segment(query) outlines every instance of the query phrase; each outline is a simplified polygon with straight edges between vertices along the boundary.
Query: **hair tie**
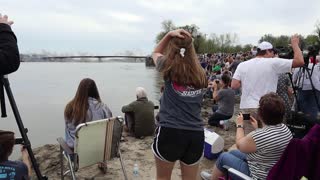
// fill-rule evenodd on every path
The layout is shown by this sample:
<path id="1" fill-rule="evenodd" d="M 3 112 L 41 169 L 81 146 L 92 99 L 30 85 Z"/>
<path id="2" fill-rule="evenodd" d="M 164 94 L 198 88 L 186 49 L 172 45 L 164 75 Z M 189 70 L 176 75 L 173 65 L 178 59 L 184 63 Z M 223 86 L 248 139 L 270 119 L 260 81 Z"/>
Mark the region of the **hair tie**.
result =
<path id="1" fill-rule="evenodd" d="M 185 54 L 186 49 L 184 48 L 180 48 L 180 53 L 181 57 L 184 57 L 185 56 L 184 52 Z"/>

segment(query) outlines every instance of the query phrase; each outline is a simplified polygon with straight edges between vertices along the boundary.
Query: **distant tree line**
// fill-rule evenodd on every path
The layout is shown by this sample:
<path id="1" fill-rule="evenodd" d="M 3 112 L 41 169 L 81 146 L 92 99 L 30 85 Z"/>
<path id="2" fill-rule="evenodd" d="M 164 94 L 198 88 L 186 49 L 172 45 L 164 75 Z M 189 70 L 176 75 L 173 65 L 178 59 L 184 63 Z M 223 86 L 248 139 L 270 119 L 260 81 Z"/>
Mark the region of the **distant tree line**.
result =
<path id="1" fill-rule="evenodd" d="M 156 43 L 158 43 L 164 36 L 167 32 L 172 30 L 181 28 L 186 30 L 191 33 L 194 39 L 194 43 L 195 49 L 197 53 L 210 53 L 223 52 L 228 53 L 241 52 L 239 51 L 245 52 L 250 50 L 254 46 L 251 44 L 242 45 L 238 44 L 239 36 L 235 33 L 231 34 L 231 33 L 222 34 L 218 35 L 219 34 L 211 33 L 210 35 L 200 32 L 198 26 L 194 24 L 182 26 L 177 26 L 170 20 L 166 20 L 162 22 L 162 29 L 160 33 L 156 37 Z M 305 49 L 309 46 L 315 46 L 319 48 L 320 44 L 320 22 L 317 22 L 315 26 L 315 30 L 314 34 L 307 35 L 306 37 L 301 36 L 301 48 Z M 290 36 L 286 35 L 275 36 L 271 34 L 266 34 L 260 38 L 259 42 L 266 41 L 272 43 L 274 47 L 287 47 L 290 42 Z"/>

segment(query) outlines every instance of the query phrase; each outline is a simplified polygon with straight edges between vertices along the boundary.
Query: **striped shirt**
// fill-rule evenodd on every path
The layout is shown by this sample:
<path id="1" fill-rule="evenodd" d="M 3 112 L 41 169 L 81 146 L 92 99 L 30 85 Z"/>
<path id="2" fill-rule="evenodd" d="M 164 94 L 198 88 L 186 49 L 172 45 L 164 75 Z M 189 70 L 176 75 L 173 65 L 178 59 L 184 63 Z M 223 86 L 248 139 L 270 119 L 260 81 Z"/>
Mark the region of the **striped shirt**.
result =
<path id="1" fill-rule="evenodd" d="M 277 124 L 279 125 L 266 126 L 262 129 L 258 129 L 251 134 L 252 137 L 256 144 L 257 149 L 255 153 L 248 154 L 247 159 L 250 171 L 253 179 L 266 179 L 269 171 L 273 166 L 280 158 L 285 149 L 292 138 L 292 134 L 286 125 L 282 124 Z"/>

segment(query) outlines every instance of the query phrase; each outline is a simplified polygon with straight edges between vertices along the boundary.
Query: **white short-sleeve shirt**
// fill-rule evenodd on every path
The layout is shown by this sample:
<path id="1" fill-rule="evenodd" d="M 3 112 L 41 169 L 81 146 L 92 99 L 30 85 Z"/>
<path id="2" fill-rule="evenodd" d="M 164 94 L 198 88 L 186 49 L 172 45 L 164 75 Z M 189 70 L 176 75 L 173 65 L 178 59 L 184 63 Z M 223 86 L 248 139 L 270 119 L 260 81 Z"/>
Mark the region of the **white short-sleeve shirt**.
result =
<path id="1" fill-rule="evenodd" d="M 233 78 L 241 81 L 242 92 L 240 104 L 240 109 L 251 108 L 258 108 L 259 101 L 262 96 L 270 92 L 276 92 L 278 79 L 279 74 L 289 72 L 291 71 L 292 63 L 294 61 L 280 58 L 254 58 L 239 64 L 234 74 Z"/>

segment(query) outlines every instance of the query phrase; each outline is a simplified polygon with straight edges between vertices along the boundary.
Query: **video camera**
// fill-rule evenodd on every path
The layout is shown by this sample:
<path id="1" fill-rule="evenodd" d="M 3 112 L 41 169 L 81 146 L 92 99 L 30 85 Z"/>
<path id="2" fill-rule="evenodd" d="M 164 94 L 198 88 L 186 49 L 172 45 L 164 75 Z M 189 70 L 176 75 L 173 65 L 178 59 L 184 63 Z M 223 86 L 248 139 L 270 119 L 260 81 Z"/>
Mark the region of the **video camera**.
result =
<path id="1" fill-rule="evenodd" d="M 309 59 L 312 57 L 315 61 L 317 55 L 318 55 L 320 48 L 319 46 L 315 46 L 315 45 L 313 46 L 308 46 L 307 50 L 305 50 L 304 49 L 303 54 L 305 65 L 307 67 L 309 63 Z M 294 53 L 292 48 L 290 47 L 276 47 L 276 48 L 278 52 L 279 57 L 282 58 L 289 59 L 293 59 L 294 57 Z"/>
<path id="2" fill-rule="evenodd" d="M 288 127 L 291 131 L 293 135 L 293 137 L 298 138 L 303 138 L 313 126 L 313 125 L 318 124 L 320 124 L 320 118 L 319 116 L 315 119 L 311 117 L 311 116 L 300 111 L 299 112 L 295 111 L 291 111 L 291 118 L 289 119 L 287 119 L 287 125 Z"/>

